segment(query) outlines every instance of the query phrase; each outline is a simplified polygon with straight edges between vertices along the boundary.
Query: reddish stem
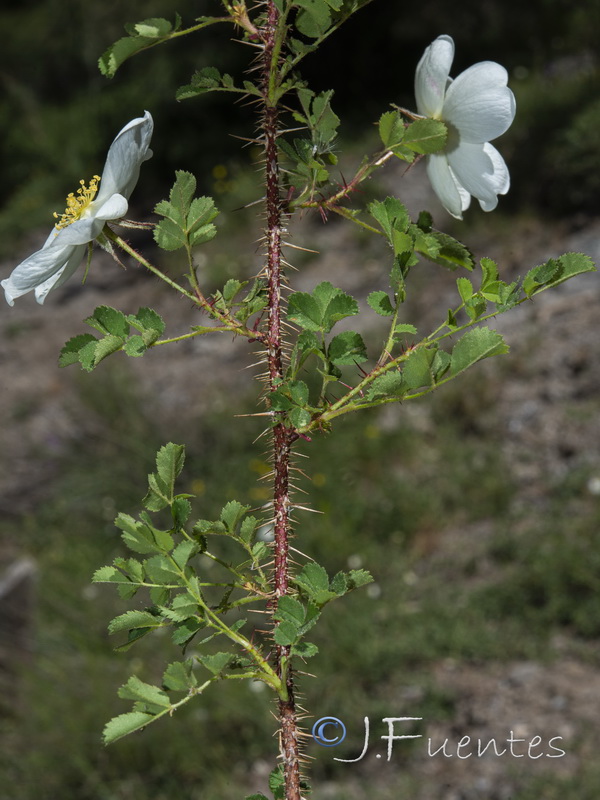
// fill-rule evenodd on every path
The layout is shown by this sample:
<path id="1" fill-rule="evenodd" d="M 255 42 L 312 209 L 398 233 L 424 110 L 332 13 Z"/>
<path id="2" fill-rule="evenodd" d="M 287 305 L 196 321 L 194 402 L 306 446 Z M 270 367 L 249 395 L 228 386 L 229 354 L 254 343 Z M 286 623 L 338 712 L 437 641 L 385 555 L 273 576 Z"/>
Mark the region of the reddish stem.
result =
<path id="1" fill-rule="evenodd" d="M 279 12 L 273 0 L 269 0 L 266 25 L 263 34 L 264 49 L 263 58 L 263 94 L 264 110 L 263 124 L 266 170 L 267 263 L 266 267 L 268 286 L 268 322 L 266 339 L 269 385 L 271 392 L 283 377 L 282 338 L 282 260 L 281 255 L 283 210 L 277 145 L 278 123 L 278 106 L 271 96 L 272 70 L 277 68 L 276 58 Z M 285 426 L 281 419 L 273 428 L 273 466 L 274 472 L 273 495 L 274 545 L 274 599 L 271 610 L 276 611 L 278 599 L 288 593 L 289 577 L 290 493 L 289 478 L 291 445 L 298 437 L 296 433 Z M 298 733 L 292 670 L 288 665 L 290 647 L 275 645 L 276 667 L 279 676 L 286 675 L 287 698 L 279 699 L 280 737 L 280 755 L 283 762 L 286 800 L 301 800 Z"/>

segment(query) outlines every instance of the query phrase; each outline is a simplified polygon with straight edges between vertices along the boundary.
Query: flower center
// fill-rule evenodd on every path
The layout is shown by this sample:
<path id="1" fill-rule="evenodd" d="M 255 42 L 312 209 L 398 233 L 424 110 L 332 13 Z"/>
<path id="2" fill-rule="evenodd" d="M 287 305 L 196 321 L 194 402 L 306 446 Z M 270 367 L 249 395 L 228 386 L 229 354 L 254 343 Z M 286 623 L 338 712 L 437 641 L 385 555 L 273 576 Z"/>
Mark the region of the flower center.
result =
<path id="1" fill-rule="evenodd" d="M 66 227 L 82 217 L 92 202 L 97 192 L 100 180 L 100 176 L 95 175 L 90 182 L 87 188 L 84 180 L 80 180 L 80 186 L 76 194 L 70 193 L 66 199 L 66 208 L 64 213 L 60 215 L 56 212 L 52 215 L 59 221 L 54 225 L 57 231 Z"/>

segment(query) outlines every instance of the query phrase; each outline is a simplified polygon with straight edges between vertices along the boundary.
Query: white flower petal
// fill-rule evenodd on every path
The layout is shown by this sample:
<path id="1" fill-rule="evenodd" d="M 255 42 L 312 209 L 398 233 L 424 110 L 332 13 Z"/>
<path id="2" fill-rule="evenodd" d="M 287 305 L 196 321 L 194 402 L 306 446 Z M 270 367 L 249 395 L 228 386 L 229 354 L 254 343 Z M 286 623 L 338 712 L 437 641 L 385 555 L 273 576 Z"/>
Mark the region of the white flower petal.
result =
<path id="1" fill-rule="evenodd" d="M 38 303 L 43 304 L 50 290 L 57 288 L 64 284 L 74 273 L 81 263 L 87 249 L 86 245 L 81 245 L 72 248 L 72 252 L 64 266 L 60 269 L 58 273 L 42 283 L 35 288 L 35 296 Z"/>
<path id="2" fill-rule="evenodd" d="M 96 219 L 105 221 L 121 219 L 127 213 L 128 207 L 128 201 L 121 194 L 115 194 L 110 197 L 98 208 L 96 202 L 91 204 L 90 209 L 94 207 L 92 214 Z"/>
<path id="3" fill-rule="evenodd" d="M 470 206 L 470 196 L 459 183 L 450 168 L 446 155 L 442 153 L 429 155 L 427 159 L 426 170 L 433 189 L 444 207 L 452 216 L 458 219 L 462 219 L 462 212 Z"/>
<path id="4" fill-rule="evenodd" d="M 452 176 L 456 184 L 459 194 L 461 198 L 461 207 L 462 211 L 466 210 L 470 207 L 471 201 L 471 196 L 469 192 L 462 186 L 456 176 L 451 167 L 449 167 Z"/>
<path id="5" fill-rule="evenodd" d="M 84 217 L 59 230 L 56 234 L 54 241 L 47 245 L 49 247 L 55 247 L 71 245 L 79 245 L 86 244 L 94 240 L 100 233 L 104 225 L 104 220 L 96 219 L 94 215 L 88 217 Z"/>
<path id="6" fill-rule="evenodd" d="M 508 168 L 503 158 L 497 149 L 489 143 L 484 144 L 484 151 L 491 159 L 494 170 L 494 182 L 498 194 L 503 195 L 507 194 L 510 188 L 510 176 Z"/>
<path id="7" fill-rule="evenodd" d="M 458 181 L 469 193 L 478 199 L 482 208 L 486 211 L 493 210 L 497 205 L 497 195 L 507 193 L 509 186 L 509 177 L 508 170 L 504 161 L 496 149 L 488 143 L 484 144 L 475 144 L 462 141 L 457 148 L 447 154 L 448 162 Z"/>
<path id="8" fill-rule="evenodd" d="M 112 195 L 120 194 L 128 200 L 138 180 L 141 164 L 153 155 L 149 147 L 153 129 L 153 118 L 146 110 L 144 117 L 135 119 L 128 123 L 119 133 L 111 145 L 107 157 L 101 179 L 99 192 L 95 202 L 102 204 Z"/>
<path id="9" fill-rule="evenodd" d="M 441 114 L 450 70 L 454 56 L 454 42 L 450 36 L 441 35 L 432 44 L 427 47 L 417 67 L 415 79 L 415 93 L 418 113 L 429 117 L 437 117 Z"/>
<path id="10" fill-rule="evenodd" d="M 55 277 L 73 257 L 76 251 L 80 248 L 68 245 L 64 246 L 48 246 L 31 255 L 15 268 L 8 279 L 1 282 L 8 305 L 14 305 L 14 299 L 28 292 L 49 280 L 55 280 Z"/>
<path id="11" fill-rule="evenodd" d="M 502 66 L 493 62 L 481 62 L 462 72 L 448 88 L 443 106 L 442 118 L 457 128 L 462 140 L 473 143 L 482 143 L 496 138 L 505 132 L 511 124 L 515 116 L 516 106 L 514 95 L 507 85 L 507 72 Z"/>

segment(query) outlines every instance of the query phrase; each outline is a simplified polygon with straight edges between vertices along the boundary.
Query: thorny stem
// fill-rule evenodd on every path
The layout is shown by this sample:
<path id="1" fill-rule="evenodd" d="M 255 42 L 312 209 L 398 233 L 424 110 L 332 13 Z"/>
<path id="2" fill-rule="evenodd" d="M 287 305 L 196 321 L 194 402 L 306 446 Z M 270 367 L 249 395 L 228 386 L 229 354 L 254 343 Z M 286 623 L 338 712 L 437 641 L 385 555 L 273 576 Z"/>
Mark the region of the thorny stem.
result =
<path id="1" fill-rule="evenodd" d="M 278 123 L 279 55 L 284 35 L 283 22 L 274 0 L 268 0 L 266 22 L 263 34 L 264 51 L 262 55 L 263 129 L 266 170 L 266 236 L 267 256 L 266 267 L 268 290 L 268 321 L 266 341 L 269 391 L 273 391 L 283 377 L 282 336 L 282 240 L 283 214 L 277 145 Z M 278 599 L 287 594 L 289 584 L 290 486 L 290 456 L 292 443 L 299 437 L 280 420 L 273 428 L 274 599 L 271 608 L 276 611 Z M 275 670 L 285 684 L 278 700 L 280 728 L 280 756 L 283 763 L 285 794 L 286 800 L 301 800 L 298 732 L 292 671 L 289 667 L 290 647 L 275 644 Z"/>

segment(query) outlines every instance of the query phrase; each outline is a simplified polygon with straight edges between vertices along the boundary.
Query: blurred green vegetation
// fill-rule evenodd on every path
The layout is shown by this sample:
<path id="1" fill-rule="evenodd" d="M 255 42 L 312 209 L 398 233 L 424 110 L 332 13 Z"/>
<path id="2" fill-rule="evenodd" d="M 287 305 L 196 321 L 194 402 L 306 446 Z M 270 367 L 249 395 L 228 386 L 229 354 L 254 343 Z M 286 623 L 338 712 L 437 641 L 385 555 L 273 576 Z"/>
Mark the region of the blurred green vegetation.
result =
<path id="1" fill-rule="evenodd" d="M 300 547 L 332 571 L 363 566 L 374 573 L 375 584 L 328 608 L 313 637 L 321 651 L 307 667 L 320 678 L 301 678 L 301 691 L 310 713 L 357 721 L 356 741 L 350 736 L 347 752 L 361 751 L 359 721 L 365 713 L 378 720 L 398 705 L 431 723 L 453 717 L 454 697 L 436 688 L 430 668 L 444 659 L 474 661 L 552 658 L 552 638 L 559 630 L 581 641 L 599 636 L 597 548 L 589 547 L 600 523 L 600 506 L 592 495 L 581 508 L 582 490 L 590 476 L 580 473 L 553 487 L 551 506 L 538 522 L 514 511 L 511 472 L 501 455 L 501 434 L 487 411 L 495 380 L 475 374 L 458 389 L 447 387 L 429 401 L 420 419 L 409 414 L 371 413 L 342 421 L 335 435 L 322 435 L 305 444 L 299 464 L 309 477 L 299 480 L 317 514 L 297 512 L 303 526 Z M 117 362 L 79 380 L 79 393 L 86 406 L 88 444 L 64 455 L 42 506 L 22 523 L 21 539 L 40 566 L 36 659 L 25 680 L 22 724 L 15 729 L 10 720 L 0 720 L 3 742 L 0 775 L 15 788 L 10 800 L 90 799 L 161 800 L 174 796 L 238 800 L 253 779 L 260 781 L 266 755 L 272 751 L 273 722 L 265 696 L 247 684 L 223 686 L 207 694 L 171 719 L 106 749 L 100 746 L 101 727 L 110 716 L 125 710 L 115 691 L 133 671 L 148 682 L 159 679 L 166 663 L 179 655 L 168 639 L 145 640 L 125 654 L 115 654 L 104 625 L 125 607 L 109 588 L 89 585 L 92 571 L 124 552 L 113 519 L 119 509 L 135 514 L 145 490 L 145 473 L 152 468 L 155 449 L 167 439 L 187 439 L 188 457 L 181 489 L 195 493 L 197 513 L 210 519 L 230 497 L 259 508 L 268 498 L 268 488 L 260 479 L 269 466 L 253 440 L 260 431 L 256 418 L 231 420 L 232 408 L 206 414 L 191 434 L 187 420 L 170 421 L 168 427 L 143 409 L 126 367 Z M 315 782 L 348 780 L 327 754 L 312 749 Z M 369 782 L 368 767 L 356 764 L 352 780 Z M 410 744 L 397 753 L 401 767 L 410 770 Z M 493 531 L 481 539 L 476 532 L 485 521 Z M 521 778 L 524 800 L 529 797 L 526 776 Z M 445 536 L 457 538 L 453 547 L 444 546 Z M 13 527 L 2 521 L 0 536 Z M 495 564 L 494 580 L 489 580 L 490 563 Z"/>
<path id="2" fill-rule="evenodd" d="M 0 107 L 0 160 L 4 178 L 0 192 L 0 253 L 6 254 L 28 230 L 50 224 L 52 211 L 62 212 L 63 199 L 73 187 L 99 170 L 108 144 L 123 124 L 148 108 L 156 120 L 153 168 L 143 170 L 140 187 L 133 200 L 145 215 L 166 192 L 175 169 L 186 169 L 197 175 L 201 192 L 214 192 L 214 165 L 249 165 L 252 156 L 235 137 L 253 136 L 252 108 L 218 94 L 176 104 L 173 93 L 198 68 L 213 64 L 236 75 L 248 68 L 249 48 L 232 43 L 230 29 L 218 26 L 139 55 L 124 65 L 111 82 L 101 76 L 95 64 L 107 46 L 125 33 L 122 24 L 154 16 L 172 18 L 178 10 L 187 22 L 202 13 L 219 13 L 219 0 L 202 0 L 192 5 L 174 0 L 130 0 L 125 7 L 116 0 L 45 0 L 26 0 L 0 12 L 0 28 L 6 33 L 0 58 L 0 81 L 3 89 Z M 380 0 L 361 12 L 306 61 L 303 72 L 314 89 L 335 89 L 334 107 L 343 120 L 342 137 L 362 141 L 366 130 L 392 102 L 413 106 L 412 75 L 425 45 L 442 32 L 451 34 L 458 45 L 453 75 L 478 60 L 493 59 L 507 66 L 518 101 L 517 122 L 501 143 L 511 169 L 512 189 L 502 208 L 550 214 L 594 214 L 600 200 L 600 151 L 595 133 L 600 122 L 598 95 L 600 83 L 596 36 L 600 26 L 600 7 L 596 0 L 584 0 L 576 4 L 561 0 L 485 2 L 466 0 L 458 5 L 435 0 L 408 14 L 393 0 Z"/>

